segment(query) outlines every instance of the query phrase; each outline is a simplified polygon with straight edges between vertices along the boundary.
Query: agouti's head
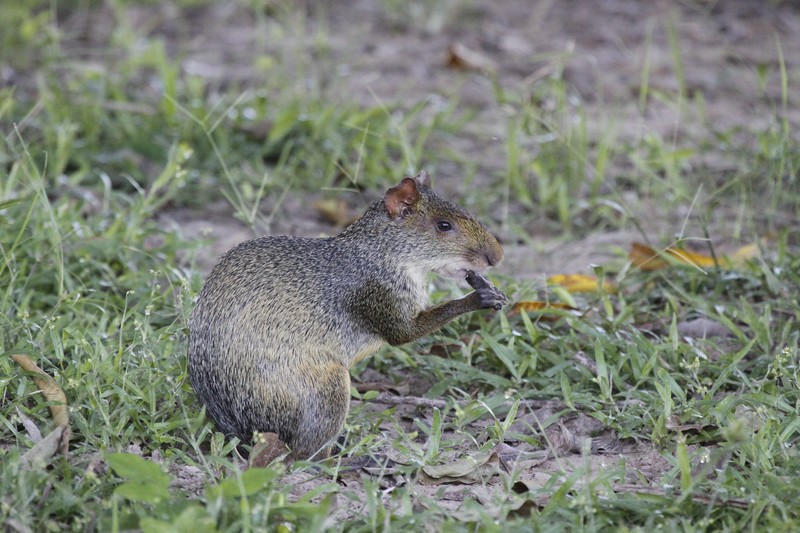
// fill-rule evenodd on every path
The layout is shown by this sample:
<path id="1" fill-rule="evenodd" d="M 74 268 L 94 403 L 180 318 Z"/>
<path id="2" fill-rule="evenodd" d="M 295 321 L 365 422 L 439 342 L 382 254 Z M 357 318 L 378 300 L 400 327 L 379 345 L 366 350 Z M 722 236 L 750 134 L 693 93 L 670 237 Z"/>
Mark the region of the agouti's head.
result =
<path id="1" fill-rule="evenodd" d="M 391 223 L 405 228 L 415 252 L 414 265 L 450 278 L 464 278 L 468 270 L 481 271 L 500 264 L 505 254 L 497 240 L 480 221 L 463 208 L 436 195 L 430 187 L 430 176 L 423 170 L 416 177 L 406 177 L 397 185 L 387 190 L 382 201 Z"/>

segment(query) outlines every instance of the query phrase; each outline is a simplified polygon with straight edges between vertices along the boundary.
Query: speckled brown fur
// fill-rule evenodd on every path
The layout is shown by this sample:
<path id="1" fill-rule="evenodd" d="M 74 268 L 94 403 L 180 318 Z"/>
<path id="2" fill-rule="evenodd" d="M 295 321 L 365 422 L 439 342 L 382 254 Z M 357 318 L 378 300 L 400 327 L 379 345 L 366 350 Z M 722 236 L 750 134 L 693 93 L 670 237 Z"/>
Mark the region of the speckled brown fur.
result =
<path id="1" fill-rule="evenodd" d="M 425 336 L 461 314 L 506 303 L 506 297 L 494 287 L 482 288 L 464 297 L 429 309 L 424 276 L 432 270 L 451 277 L 463 277 L 468 270 L 481 270 L 500 263 L 504 253 L 495 238 L 467 211 L 437 196 L 429 187 L 425 173 L 403 180 L 367 209 L 365 214 L 337 237 L 315 239 L 274 236 L 247 241 L 227 252 L 209 275 L 190 320 L 188 363 L 190 381 L 210 416 L 222 431 L 250 443 L 254 432 L 273 432 L 292 449 L 292 458 L 325 457 L 330 444 L 344 425 L 349 405 L 349 368 L 353 362 L 374 352 L 382 343 L 401 344 Z"/>

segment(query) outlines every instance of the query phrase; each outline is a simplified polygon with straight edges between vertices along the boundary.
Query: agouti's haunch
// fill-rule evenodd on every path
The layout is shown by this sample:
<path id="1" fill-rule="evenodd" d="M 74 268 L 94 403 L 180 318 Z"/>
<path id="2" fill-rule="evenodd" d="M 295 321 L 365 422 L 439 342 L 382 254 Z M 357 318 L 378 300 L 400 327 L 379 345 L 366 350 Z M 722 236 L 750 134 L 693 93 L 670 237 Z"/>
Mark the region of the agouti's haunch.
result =
<path id="1" fill-rule="evenodd" d="M 290 449 L 292 459 L 327 457 L 330 443 L 342 428 L 349 408 L 350 365 L 377 350 L 384 341 L 397 346 L 431 333 L 459 315 L 480 309 L 498 309 L 507 302 L 506 296 L 475 273 L 501 263 L 504 254 L 498 242 L 476 218 L 462 208 L 436 195 L 429 186 L 429 175 L 424 172 L 413 178 L 405 178 L 369 207 L 364 215 L 338 236 L 327 238 L 264 237 L 245 242 L 226 253 L 210 273 L 189 322 L 188 370 L 192 386 L 222 432 L 237 436 L 244 442 L 251 442 L 255 432 L 274 432 Z M 429 308 L 425 279 L 430 271 L 451 278 L 465 278 L 477 290 L 464 297 Z"/>

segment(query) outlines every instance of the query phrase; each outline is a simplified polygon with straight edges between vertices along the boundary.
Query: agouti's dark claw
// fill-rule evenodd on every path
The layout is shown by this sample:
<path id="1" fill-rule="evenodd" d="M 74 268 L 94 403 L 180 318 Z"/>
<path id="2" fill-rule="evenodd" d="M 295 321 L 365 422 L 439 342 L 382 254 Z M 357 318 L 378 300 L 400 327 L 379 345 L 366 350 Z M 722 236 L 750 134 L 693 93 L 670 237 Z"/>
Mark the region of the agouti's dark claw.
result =
<path id="1" fill-rule="evenodd" d="M 473 288 L 477 290 L 480 289 L 491 288 L 492 286 L 490 282 L 486 278 L 475 272 L 469 269 L 465 278 L 468 284 Z"/>
<path id="2" fill-rule="evenodd" d="M 489 309 L 500 310 L 504 305 L 508 303 L 508 299 L 504 293 L 495 287 L 483 276 L 475 272 L 470 270 L 467 274 L 465 278 L 468 284 L 475 290 L 480 302 L 480 308 L 485 309 Z"/>

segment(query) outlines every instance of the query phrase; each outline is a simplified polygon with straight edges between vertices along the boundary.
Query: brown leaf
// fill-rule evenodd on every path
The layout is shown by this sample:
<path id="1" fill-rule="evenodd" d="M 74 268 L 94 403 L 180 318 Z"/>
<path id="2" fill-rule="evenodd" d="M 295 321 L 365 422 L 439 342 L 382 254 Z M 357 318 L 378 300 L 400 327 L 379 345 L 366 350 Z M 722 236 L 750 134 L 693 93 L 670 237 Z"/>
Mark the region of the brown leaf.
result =
<path id="1" fill-rule="evenodd" d="M 11 356 L 13 360 L 22 367 L 25 371 L 30 372 L 33 380 L 44 396 L 47 402 L 51 403 L 50 410 L 55 426 L 63 428 L 59 435 L 61 440 L 60 445 L 61 453 L 66 455 L 70 438 L 69 416 L 66 395 L 59 385 L 47 374 L 36 365 L 27 355 L 16 354 Z"/>
<path id="2" fill-rule="evenodd" d="M 281 440 L 277 434 L 270 432 L 258 434 L 248 459 L 248 468 L 262 468 L 267 466 L 276 459 L 282 456 L 287 455 L 290 451 L 286 444 Z"/>
<path id="3" fill-rule="evenodd" d="M 670 265 L 666 260 L 662 258 L 649 246 L 639 243 L 634 242 L 629 253 L 629 259 L 634 265 L 642 270 L 648 271 L 652 271 L 665 268 Z"/>

